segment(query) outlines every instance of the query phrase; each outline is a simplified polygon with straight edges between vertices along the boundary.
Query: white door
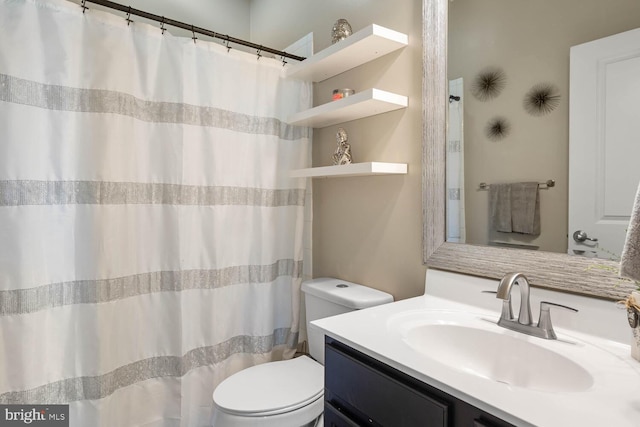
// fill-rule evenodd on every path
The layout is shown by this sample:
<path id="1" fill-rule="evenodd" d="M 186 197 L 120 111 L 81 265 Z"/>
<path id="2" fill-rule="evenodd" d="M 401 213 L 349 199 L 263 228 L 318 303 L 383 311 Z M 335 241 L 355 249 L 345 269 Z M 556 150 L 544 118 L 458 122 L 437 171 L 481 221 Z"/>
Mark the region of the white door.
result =
<path id="1" fill-rule="evenodd" d="M 619 259 L 621 253 L 637 187 L 640 180 L 640 28 L 573 47 L 570 56 L 570 117 L 569 220 L 568 253 Z M 575 236 L 581 241 L 574 240 L 574 233 L 582 231 L 582 235 Z"/>

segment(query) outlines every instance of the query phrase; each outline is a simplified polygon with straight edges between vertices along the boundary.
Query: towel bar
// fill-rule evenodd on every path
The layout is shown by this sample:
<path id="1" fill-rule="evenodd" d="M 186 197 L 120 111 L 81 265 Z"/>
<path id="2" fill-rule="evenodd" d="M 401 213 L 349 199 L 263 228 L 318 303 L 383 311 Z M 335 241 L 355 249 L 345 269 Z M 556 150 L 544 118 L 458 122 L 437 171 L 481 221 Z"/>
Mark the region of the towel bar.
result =
<path id="1" fill-rule="evenodd" d="M 539 183 L 542 189 L 547 189 L 555 186 L 555 180 L 546 180 L 548 181 Z M 486 182 L 481 182 L 479 185 L 479 189 L 482 190 L 487 190 L 490 188 L 490 184 L 484 183 Z"/>

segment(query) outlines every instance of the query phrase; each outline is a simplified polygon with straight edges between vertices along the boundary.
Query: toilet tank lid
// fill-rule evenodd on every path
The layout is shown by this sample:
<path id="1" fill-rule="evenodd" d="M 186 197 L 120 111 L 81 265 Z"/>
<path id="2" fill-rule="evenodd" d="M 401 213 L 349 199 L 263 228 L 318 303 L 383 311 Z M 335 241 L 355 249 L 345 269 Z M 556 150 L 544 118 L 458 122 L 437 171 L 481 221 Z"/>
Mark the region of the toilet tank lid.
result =
<path id="1" fill-rule="evenodd" d="M 393 302 L 393 296 L 385 292 L 354 283 L 334 278 L 317 278 L 302 283 L 302 291 L 313 296 L 353 309 L 362 309 L 388 303 Z"/>

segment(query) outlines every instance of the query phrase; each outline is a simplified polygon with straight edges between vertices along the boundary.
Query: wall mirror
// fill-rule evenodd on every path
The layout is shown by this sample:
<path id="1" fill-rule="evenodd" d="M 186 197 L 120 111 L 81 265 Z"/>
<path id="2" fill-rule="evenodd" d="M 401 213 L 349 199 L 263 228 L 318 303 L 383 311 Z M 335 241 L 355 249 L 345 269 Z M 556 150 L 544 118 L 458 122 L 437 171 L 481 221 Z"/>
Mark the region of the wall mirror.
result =
<path id="1" fill-rule="evenodd" d="M 518 11 L 508 9 L 515 7 L 534 7 L 506 0 L 424 0 L 423 5 L 423 103 L 423 260 L 430 267 L 490 278 L 499 278 L 510 271 L 522 271 L 537 286 L 614 300 L 621 300 L 635 286 L 617 277 L 618 262 L 567 255 L 568 155 L 569 51 L 557 53 L 547 45 L 559 37 L 553 33 L 549 39 L 543 34 L 537 39 L 546 40 L 546 51 L 552 52 L 549 59 L 537 60 L 541 54 L 527 53 L 525 48 L 536 41 L 534 36 L 521 40 L 509 39 L 524 59 L 515 60 L 511 51 L 509 59 L 500 58 L 508 49 L 495 41 L 505 39 L 505 35 L 496 32 L 524 26 L 513 17 L 519 14 L 530 17 L 533 11 Z M 518 239 L 490 246 L 490 232 L 469 230 L 467 243 L 446 242 L 446 206 L 449 193 L 446 187 L 447 120 L 450 103 L 448 61 L 452 71 L 462 76 L 465 86 L 479 72 L 494 67 L 504 71 L 516 107 L 520 108 L 527 88 L 543 82 L 553 83 L 561 101 L 555 110 L 543 117 L 534 117 L 523 111 L 513 117 L 511 136 L 513 140 L 530 145 L 530 151 L 520 155 L 529 159 L 540 155 L 540 167 L 534 164 L 529 175 L 510 176 L 508 168 L 501 171 L 496 164 L 480 173 L 468 172 L 474 179 L 465 181 L 473 199 L 469 204 L 474 210 L 482 213 L 478 222 L 488 225 L 487 191 L 480 190 L 478 181 L 535 180 L 542 182 L 552 178 L 557 185 L 550 190 L 541 190 L 540 200 L 557 212 L 540 209 L 546 231 L 554 231 L 557 236 L 544 239 Z M 505 103 L 510 100 L 506 96 L 503 103 L 469 102 L 469 107 L 479 106 L 487 110 L 470 113 L 468 133 L 477 148 L 486 126 L 482 122 L 494 115 L 511 112 L 516 108 Z M 571 46 L 618 32 L 598 25 L 593 21 L 586 24 L 587 28 L 567 36 L 566 45 Z M 499 163 L 510 164 L 502 156 L 513 149 L 514 144 L 508 146 L 508 137 L 485 147 L 502 150 L 487 154 Z M 568 28 L 559 28 L 550 17 L 543 25 L 539 19 L 530 19 L 528 25 L 541 32 L 556 31 L 568 34 Z M 610 5 L 590 1 L 593 16 L 606 16 L 615 21 Z M 543 0 L 545 16 L 568 11 L 560 11 L 557 2 Z M 467 13 L 464 7 L 501 8 L 485 15 L 476 12 Z M 449 11 L 456 25 L 465 27 L 457 32 L 449 31 Z M 632 1 L 615 0 L 616 3 L 632 5 L 632 12 L 640 13 Z M 529 75 L 528 80 L 518 82 L 508 75 Z M 514 249 L 520 244 L 533 246 L 536 250 Z M 630 23 L 614 23 L 624 32 Z M 579 21 L 565 27 L 584 28 Z M 457 52 L 447 57 L 447 50 L 455 47 Z M 488 162 L 478 151 L 473 157 Z M 533 134 L 536 127 L 543 130 L 540 136 Z M 532 141 L 542 141 L 538 146 L 531 146 Z M 517 66 L 531 68 L 526 73 Z M 474 31 L 486 33 L 473 37 Z M 544 66 L 554 60 L 558 65 Z M 488 51 L 483 51 L 483 43 L 488 45 Z M 536 2 L 535 8 L 541 8 L 540 2 Z M 451 44 L 446 43 L 451 33 Z"/>

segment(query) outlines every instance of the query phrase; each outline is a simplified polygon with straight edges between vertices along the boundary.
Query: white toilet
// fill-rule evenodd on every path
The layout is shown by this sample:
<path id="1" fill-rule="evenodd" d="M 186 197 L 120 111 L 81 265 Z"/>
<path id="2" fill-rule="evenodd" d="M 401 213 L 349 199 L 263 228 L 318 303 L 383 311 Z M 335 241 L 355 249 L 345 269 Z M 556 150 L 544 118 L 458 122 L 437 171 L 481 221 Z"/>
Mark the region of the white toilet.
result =
<path id="1" fill-rule="evenodd" d="M 241 427 L 245 426 L 282 427 L 322 426 L 324 379 L 324 335 L 308 326 L 309 321 L 391 302 L 394 298 L 389 294 L 360 285 L 332 278 L 320 278 L 302 283 L 302 290 L 305 294 L 305 304 L 310 354 L 313 358 L 303 356 L 289 360 L 265 363 L 241 371 L 224 380 L 213 392 L 213 410 L 211 422 L 214 427 Z"/>

